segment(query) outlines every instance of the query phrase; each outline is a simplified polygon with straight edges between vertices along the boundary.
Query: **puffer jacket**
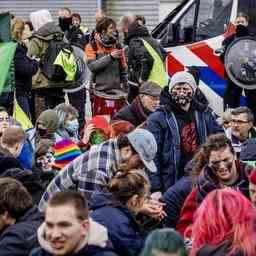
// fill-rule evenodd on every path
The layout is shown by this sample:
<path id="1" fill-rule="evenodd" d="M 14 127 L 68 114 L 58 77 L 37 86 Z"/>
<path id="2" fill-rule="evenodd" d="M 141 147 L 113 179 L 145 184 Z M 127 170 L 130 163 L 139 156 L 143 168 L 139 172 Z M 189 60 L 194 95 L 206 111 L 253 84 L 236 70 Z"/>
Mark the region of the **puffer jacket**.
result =
<path id="1" fill-rule="evenodd" d="M 180 134 L 177 120 L 173 111 L 174 103 L 172 104 L 171 96 L 168 92 L 168 87 L 167 90 L 164 90 L 160 100 L 163 105 L 158 108 L 155 112 L 150 115 L 146 123 L 146 129 L 150 131 L 154 136 L 157 142 L 158 148 L 156 156 L 154 161 L 157 167 L 157 172 L 153 174 L 149 172 L 149 176 L 151 183 L 152 192 L 159 191 L 165 192 L 168 188 L 176 183 L 179 175 L 178 172 L 179 165 L 181 158 L 181 153 Z M 198 102 L 194 100 L 191 104 L 192 104 L 195 117 L 198 139 L 199 145 L 203 144 L 209 135 L 217 133 L 223 133 L 223 129 L 219 125 L 216 120 L 216 115 L 206 106 L 202 104 L 198 104 Z"/>
<path id="2" fill-rule="evenodd" d="M 113 245 L 115 251 L 118 255 L 127 256 L 134 256 L 138 255 L 142 248 L 144 244 L 145 234 L 144 232 L 136 221 L 133 215 L 126 207 L 122 205 L 113 198 L 112 194 L 108 193 L 95 193 L 91 199 L 91 203 L 90 207 L 92 210 L 91 216 L 93 220 L 103 225 L 107 228 L 109 237 Z"/>
<path id="3" fill-rule="evenodd" d="M 55 25 L 53 22 L 49 22 L 44 25 L 37 31 L 32 34 L 28 50 L 28 55 L 31 57 L 36 57 L 42 59 L 48 47 L 51 40 L 56 36 L 62 36 L 63 34 L 59 26 Z M 54 87 L 61 87 L 63 86 L 63 82 L 53 82 L 48 80 L 44 75 L 40 69 L 39 70 L 35 76 L 33 77 L 32 86 L 33 89 L 47 88 Z"/>
<path id="4" fill-rule="evenodd" d="M 117 49 L 115 45 L 111 47 L 107 48 L 102 45 L 97 38 L 98 38 L 97 33 L 94 40 L 93 40 L 88 44 L 85 49 L 85 53 L 87 60 L 89 69 L 91 70 L 93 77 L 93 81 L 95 84 L 94 92 L 96 96 L 112 99 L 119 99 L 127 96 L 125 89 L 121 85 L 123 77 L 125 77 L 126 71 L 122 66 L 119 59 L 113 59 L 110 54 L 112 51 Z"/>

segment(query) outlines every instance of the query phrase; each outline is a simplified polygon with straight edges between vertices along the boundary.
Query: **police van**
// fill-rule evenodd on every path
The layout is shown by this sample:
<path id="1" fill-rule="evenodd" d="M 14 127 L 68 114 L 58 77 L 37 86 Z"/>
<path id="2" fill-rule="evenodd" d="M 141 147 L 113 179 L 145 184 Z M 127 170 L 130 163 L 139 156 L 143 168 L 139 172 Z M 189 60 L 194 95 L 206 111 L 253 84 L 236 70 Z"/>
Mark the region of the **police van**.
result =
<path id="1" fill-rule="evenodd" d="M 223 111 L 223 97 L 227 81 L 224 77 L 224 66 L 218 55 L 216 54 L 216 50 L 220 48 L 223 40 L 235 32 L 235 27 L 233 22 L 239 12 L 245 12 L 250 18 L 249 29 L 252 35 L 255 35 L 256 29 L 256 0 L 185 0 L 173 10 L 152 32 L 152 36 L 160 41 L 167 51 L 168 55 L 166 61 L 167 68 L 169 76 L 172 76 L 175 72 L 185 70 L 189 67 L 195 66 L 199 69 L 200 78 L 199 87 L 207 96 L 211 107 L 215 110 L 217 114 L 221 115 Z"/>

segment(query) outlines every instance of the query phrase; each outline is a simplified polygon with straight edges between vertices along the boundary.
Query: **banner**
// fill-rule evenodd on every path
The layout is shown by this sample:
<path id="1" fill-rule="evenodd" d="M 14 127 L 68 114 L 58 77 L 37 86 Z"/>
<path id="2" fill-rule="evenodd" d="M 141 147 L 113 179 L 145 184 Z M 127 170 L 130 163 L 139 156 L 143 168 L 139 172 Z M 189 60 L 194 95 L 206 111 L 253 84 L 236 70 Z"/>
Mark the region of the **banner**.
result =
<path id="1" fill-rule="evenodd" d="M 0 92 L 0 96 L 3 91 L 8 92 L 8 91 L 12 91 L 15 84 L 14 73 L 14 65 L 13 60 L 15 53 L 17 44 L 13 42 L 8 42 L 10 43 L 0 43 Z"/>
<path id="2" fill-rule="evenodd" d="M 10 17 L 10 13 L 6 12 L 8 13 L 0 13 L 0 42 L 10 42 L 11 40 L 11 34 Z"/>

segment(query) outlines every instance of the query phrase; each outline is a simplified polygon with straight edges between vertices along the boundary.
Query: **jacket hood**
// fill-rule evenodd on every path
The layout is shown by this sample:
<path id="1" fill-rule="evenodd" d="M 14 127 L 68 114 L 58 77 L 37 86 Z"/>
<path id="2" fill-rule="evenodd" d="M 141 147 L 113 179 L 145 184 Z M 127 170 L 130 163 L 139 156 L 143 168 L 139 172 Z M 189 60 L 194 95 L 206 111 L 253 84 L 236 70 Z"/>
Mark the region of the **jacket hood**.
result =
<path id="1" fill-rule="evenodd" d="M 109 192 L 104 191 L 103 193 L 97 192 L 92 195 L 90 202 L 90 209 L 94 210 L 105 206 L 114 206 L 118 204 L 111 193 Z"/>
<path id="2" fill-rule="evenodd" d="M 89 219 L 90 226 L 88 234 L 85 238 L 84 241 L 83 246 L 79 249 L 81 249 L 86 245 L 90 245 L 97 246 L 103 248 L 107 246 L 108 239 L 108 235 L 107 230 L 104 226 L 96 222 L 95 222 L 91 219 Z M 41 247 L 46 251 L 50 253 L 52 253 L 52 249 L 50 246 L 49 242 L 46 240 L 45 235 L 45 223 L 43 223 L 38 229 L 37 233 L 38 241 Z"/>
<path id="3" fill-rule="evenodd" d="M 54 35 L 63 35 L 63 31 L 62 33 L 61 28 L 52 22 L 48 22 L 50 23 L 47 23 L 38 29 L 32 36 L 32 37 L 35 36 L 41 39 L 46 40 L 52 40 Z"/>
<path id="4" fill-rule="evenodd" d="M 42 112 L 39 116 L 36 122 L 36 123 L 40 122 L 46 128 L 49 133 L 55 133 L 59 127 L 59 124 L 58 117 L 55 111 L 49 109 Z"/>
<path id="5" fill-rule="evenodd" d="M 135 22 L 131 24 L 128 29 L 128 33 L 127 38 L 126 40 L 128 41 L 133 38 L 136 37 L 146 37 L 150 35 L 148 29 L 144 26 L 140 25 L 136 22 Z"/>

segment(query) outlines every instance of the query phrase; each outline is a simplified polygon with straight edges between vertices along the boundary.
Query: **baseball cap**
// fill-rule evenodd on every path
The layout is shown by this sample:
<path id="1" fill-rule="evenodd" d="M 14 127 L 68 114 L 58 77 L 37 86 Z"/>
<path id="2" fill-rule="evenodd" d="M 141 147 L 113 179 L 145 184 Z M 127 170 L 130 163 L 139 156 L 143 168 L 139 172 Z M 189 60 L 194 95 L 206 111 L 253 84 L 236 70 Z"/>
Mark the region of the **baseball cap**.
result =
<path id="1" fill-rule="evenodd" d="M 139 154 L 140 158 L 144 164 L 147 169 L 152 172 L 156 172 L 157 170 L 156 166 L 153 160 L 154 159 L 157 152 L 157 144 L 153 134 L 146 130 L 144 129 L 138 128 L 133 131 L 127 134 L 127 137 L 135 151 Z"/>

